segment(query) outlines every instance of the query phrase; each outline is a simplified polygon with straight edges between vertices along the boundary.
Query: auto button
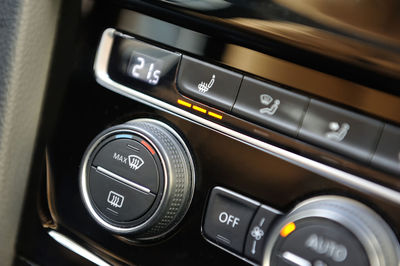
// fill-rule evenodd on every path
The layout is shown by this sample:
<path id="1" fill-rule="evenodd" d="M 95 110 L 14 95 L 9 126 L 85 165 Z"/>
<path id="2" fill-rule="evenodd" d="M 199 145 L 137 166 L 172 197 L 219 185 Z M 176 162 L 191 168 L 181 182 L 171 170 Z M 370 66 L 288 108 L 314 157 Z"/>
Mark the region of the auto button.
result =
<path id="1" fill-rule="evenodd" d="M 241 254 L 243 251 L 247 231 L 255 211 L 260 204 L 257 202 L 236 193 L 220 187 L 215 187 L 212 191 L 209 200 L 205 216 L 203 227 L 203 232 L 206 237 L 217 244 L 223 247 Z"/>

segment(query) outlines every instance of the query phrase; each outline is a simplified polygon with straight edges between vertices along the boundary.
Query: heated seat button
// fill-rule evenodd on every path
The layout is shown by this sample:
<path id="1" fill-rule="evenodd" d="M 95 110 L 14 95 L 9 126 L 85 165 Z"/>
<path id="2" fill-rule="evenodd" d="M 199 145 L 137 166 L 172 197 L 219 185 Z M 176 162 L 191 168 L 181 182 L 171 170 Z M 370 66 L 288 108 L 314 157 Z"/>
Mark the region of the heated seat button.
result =
<path id="1" fill-rule="evenodd" d="M 203 228 L 203 232 L 206 237 L 217 244 L 223 247 L 231 250 L 237 253 L 242 254 L 248 228 L 255 211 L 259 205 L 259 203 L 236 193 L 220 187 L 215 187 L 212 191 L 209 200 L 204 220 Z"/>
<path id="2" fill-rule="evenodd" d="M 98 171 L 92 167 L 90 171 L 89 186 L 91 195 L 96 206 L 100 210 L 103 215 L 112 220 L 119 222 L 128 222 L 140 218 L 151 206 L 156 198 L 152 193 L 147 193 L 129 186 L 124 183 L 114 179 Z"/>
<path id="3" fill-rule="evenodd" d="M 315 100 L 311 100 L 299 133 L 300 138 L 320 145 L 330 149 L 336 152 L 344 154 L 358 159 L 367 162 L 371 159 L 372 155 L 377 144 L 380 132 L 384 124 L 373 119 Z"/>
<path id="4" fill-rule="evenodd" d="M 230 111 L 236 98 L 243 75 L 197 60 L 183 55 L 179 71 L 177 85 L 180 92 L 187 96 L 222 109 L 226 111 Z"/>
<path id="5" fill-rule="evenodd" d="M 400 174 L 400 128 L 390 125 L 386 125 L 383 131 L 376 151 L 372 160 L 372 165 L 376 166 L 385 170 L 387 170 L 396 174 Z"/>
<path id="6" fill-rule="evenodd" d="M 309 102 L 309 98 L 257 80 L 246 77 L 243 80 L 238 96 L 233 108 L 233 112 L 238 115 L 247 118 L 263 125 L 268 126 L 294 136 L 297 134 L 302 119 Z"/>
<path id="7" fill-rule="evenodd" d="M 138 140 L 130 139 L 117 139 L 107 143 L 99 150 L 94 159 L 93 164 L 94 166 L 103 168 L 109 171 L 149 189 L 156 194 L 159 186 L 159 181 L 158 172 L 155 160 L 153 156 L 157 156 L 151 147 L 151 151 Z"/>
<path id="8" fill-rule="evenodd" d="M 268 232 L 275 218 L 279 217 L 282 213 L 276 210 L 264 205 L 262 205 L 258 210 L 256 214 L 253 219 L 248 231 L 244 252 L 245 256 L 255 262 L 261 264 L 264 252 L 265 242 L 266 237 L 267 239 Z"/>

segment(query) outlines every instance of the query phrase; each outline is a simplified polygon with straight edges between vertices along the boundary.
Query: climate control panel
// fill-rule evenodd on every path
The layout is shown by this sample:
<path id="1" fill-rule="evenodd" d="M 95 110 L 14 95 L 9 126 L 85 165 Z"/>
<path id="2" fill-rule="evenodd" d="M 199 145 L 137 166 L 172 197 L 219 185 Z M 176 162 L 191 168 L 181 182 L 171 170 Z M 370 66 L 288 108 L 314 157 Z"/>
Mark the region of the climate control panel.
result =
<path id="1" fill-rule="evenodd" d="M 350 198 L 339 196 L 317 196 L 299 203 L 293 210 L 286 214 L 239 194 L 221 187 L 215 187 L 211 192 L 203 223 L 203 234 L 210 242 L 250 263 L 270 266 L 285 266 L 296 265 L 300 266 L 355 265 L 369 265 L 373 266 L 400 265 L 400 248 L 397 238 L 386 222 L 373 210 L 361 203 Z"/>
<path id="2" fill-rule="evenodd" d="M 28 202 L 28 207 L 40 204 L 40 219 L 44 229 L 51 233 L 62 234 L 111 265 L 261 265 L 271 266 L 380 265 L 399 266 L 400 190 L 399 174 L 400 126 L 395 110 L 400 98 L 378 87 L 381 79 L 364 81 L 367 72 L 347 69 L 336 72 L 336 65 L 329 66 L 317 57 L 293 58 L 300 50 L 284 47 L 272 40 L 260 43 L 252 37 L 244 39 L 217 35 L 203 27 L 190 27 L 178 18 L 165 21 L 129 9 L 107 9 L 95 27 L 88 27 L 80 37 L 71 79 L 66 84 L 66 96 L 60 109 L 61 114 L 46 150 L 46 184 L 40 183 L 41 200 Z M 29 227 L 39 232 L 31 219 L 23 219 L 22 229 Z M 20 234 L 27 239 L 47 239 L 41 235 L 27 236 Z M 105 1 L 96 1 L 99 5 L 109 6 Z M 59 253 L 48 252 L 53 257 Z"/>

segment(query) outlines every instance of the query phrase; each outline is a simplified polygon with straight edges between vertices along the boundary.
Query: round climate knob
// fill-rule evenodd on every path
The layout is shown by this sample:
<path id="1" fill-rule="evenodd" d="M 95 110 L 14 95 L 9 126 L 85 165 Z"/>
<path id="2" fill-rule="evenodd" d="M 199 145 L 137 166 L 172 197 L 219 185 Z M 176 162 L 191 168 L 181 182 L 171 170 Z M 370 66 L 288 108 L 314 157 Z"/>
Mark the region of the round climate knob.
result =
<path id="1" fill-rule="evenodd" d="M 354 200 L 338 196 L 321 196 L 304 201 L 294 208 L 288 215 L 283 218 L 273 230 L 266 246 L 263 265 L 279 266 L 284 265 L 315 266 L 332 266 L 339 265 L 348 266 L 352 265 L 381 266 L 389 265 L 398 266 L 400 262 L 400 253 L 399 244 L 392 230 L 380 216 L 368 207 Z"/>
<path id="2" fill-rule="evenodd" d="M 188 210 L 194 192 L 194 170 L 192 158 L 184 141 L 171 127 L 159 121 L 151 119 L 136 119 L 121 125 L 115 126 L 100 133 L 92 142 L 87 149 L 82 161 L 80 176 L 81 193 L 86 207 L 93 218 L 106 229 L 119 234 L 129 234 L 135 239 L 142 240 L 158 238 L 171 231 L 182 219 Z"/>

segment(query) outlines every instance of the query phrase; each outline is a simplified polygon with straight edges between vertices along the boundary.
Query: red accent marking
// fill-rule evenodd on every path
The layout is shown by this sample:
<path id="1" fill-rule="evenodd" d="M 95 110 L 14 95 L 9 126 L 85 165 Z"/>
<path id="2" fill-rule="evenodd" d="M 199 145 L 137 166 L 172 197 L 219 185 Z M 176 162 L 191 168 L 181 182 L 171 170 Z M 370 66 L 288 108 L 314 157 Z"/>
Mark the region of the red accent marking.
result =
<path id="1" fill-rule="evenodd" d="M 141 144 L 143 144 L 152 154 L 153 156 L 155 153 L 154 149 L 146 142 L 143 140 L 142 139 Z"/>

